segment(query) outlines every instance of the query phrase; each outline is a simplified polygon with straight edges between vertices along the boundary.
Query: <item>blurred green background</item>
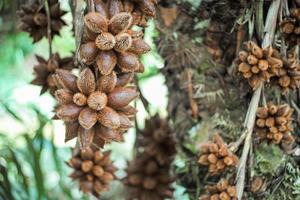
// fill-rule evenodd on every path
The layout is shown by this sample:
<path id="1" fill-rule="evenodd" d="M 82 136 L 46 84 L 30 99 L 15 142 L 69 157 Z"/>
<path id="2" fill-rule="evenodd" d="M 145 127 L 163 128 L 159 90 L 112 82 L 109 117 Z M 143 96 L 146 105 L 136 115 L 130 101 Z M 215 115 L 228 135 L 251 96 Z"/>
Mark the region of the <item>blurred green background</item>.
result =
<path id="1" fill-rule="evenodd" d="M 33 67 L 36 63 L 35 54 L 48 58 L 48 41 L 44 39 L 33 45 L 32 40 L 27 33 L 17 32 L 18 22 L 14 15 L 14 6 L 10 1 L 0 0 L 0 11 L 9 10 L 0 19 L 0 102 L 0 199 L 83 199 L 93 199 L 93 197 L 82 194 L 68 176 L 71 171 L 64 163 L 71 157 L 71 147 L 75 146 L 76 140 L 64 144 L 64 126 L 62 122 L 50 120 L 54 113 L 55 100 L 48 94 L 40 95 L 40 88 L 29 83 L 33 78 Z M 158 34 L 154 26 L 154 22 L 150 21 L 145 33 L 145 39 L 151 45 L 153 50 L 141 58 L 146 68 L 145 74 L 139 76 L 139 83 L 143 94 L 150 103 L 150 113 L 146 112 L 140 99 L 135 104 L 139 111 L 137 116 L 139 129 L 143 127 L 144 120 L 157 112 L 166 117 L 167 95 L 167 89 L 165 85 L 163 76 L 159 73 L 159 69 L 163 67 L 163 61 L 158 54 L 153 41 Z M 125 176 L 124 169 L 127 163 L 132 157 L 132 150 L 135 137 L 135 130 L 131 129 L 126 135 L 125 142 L 121 144 L 112 144 L 105 147 L 112 150 L 112 159 L 119 170 L 116 175 L 120 178 Z M 59 52 L 61 57 L 70 56 L 75 48 L 75 42 L 73 36 L 71 24 L 72 18 L 70 11 L 63 19 L 69 24 L 61 30 L 60 35 L 53 38 L 53 52 Z M 114 181 L 108 193 L 103 195 L 101 199 L 124 199 L 124 189 L 119 181 Z M 178 185 L 175 192 L 176 199 L 189 199 L 184 194 L 185 190 Z M 61 0 L 62 10 L 70 10 L 67 0 Z M 13 20 L 9 22 L 5 19 L 10 16 Z"/>

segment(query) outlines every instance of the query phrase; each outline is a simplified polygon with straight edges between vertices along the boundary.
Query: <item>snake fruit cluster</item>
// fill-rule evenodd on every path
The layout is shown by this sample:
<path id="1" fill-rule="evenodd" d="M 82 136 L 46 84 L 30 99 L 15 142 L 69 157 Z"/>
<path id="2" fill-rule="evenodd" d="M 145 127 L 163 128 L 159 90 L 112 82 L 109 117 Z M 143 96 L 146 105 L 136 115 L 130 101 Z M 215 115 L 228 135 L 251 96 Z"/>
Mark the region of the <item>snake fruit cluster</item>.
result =
<path id="1" fill-rule="evenodd" d="M 231 152 L 228 148 L 219 134 L 215 134 L 212 139 L 212 141 L 210 141 L 202 145 L 201 150 L 201 154 L 197 162 L 201 165 L 208 166 L 208 171 L 210 175 L 215 175 L 220 173 L 223 172 L 229 168 L 231 168 L 237 166 L 238 162 L 238 157 Z"/>
<path id="2" fill-rule="evenodd" d="M 206 186 L 206 190 L 208 194 L 203 195 L 198 199 L 201 200 L 237 200 L 237 194 L 236 187 L 232 185 L 230 185 L 229 181 L 225 179 L 221 179 L 216 185 L 208 186 Z"/>
<path id="3" fill-rule="evenodd" d="M 109 75 L 114 71 L 117 73 L 125 73 L 142 72 L 144 71 L 144 67 L 140 60 L 140 56 L 150 51 L 151 49 L 149 45 L 142 39 L 144 33 L 137 31 L 132 31 L 132 26 L 136 24 L 134 17 L 132 14 L 132 7 L 134 4 L 126 1 L 127 3 L 120 1 L 109 1 L 106 4 L 102 1 L 97 1 L 95 8 L 96 11 L 87 13 L 84 18 L 85 26 L 83 41 L 80 50 L 81 62 L 87 65 L 92 65 L 98 69 L 101 75 Z"/>
<path id="4" fill-rule="evenodd" d="M 128 199 L 133 199 L 146 200 L 151 199 L 162 200 L 168 198 L 172 198 L 173 191 L 170 184 L 175 180 L 170 173 L 171 162 L 173 161 L 175 153 L 175 143 L 170 130 L 166 121 L 161 119 L 157 116 L 154 117 L 146 122 L 145 130 L 140 134 L 140 138 L 138 138 L 138 152 L 136 157 L 129 165 L 127 169 L 127 176 L 123 181 L 128 188 Z"/>
<path id="5" fill-rule="evenodd" d="M 294 8 L 290 10 L 290 15 L 284 18 L 280 23 L 281 30 L 286 40 L 289 44 L 293 46 L 299 44 L 300 42 L 300 8 Z"/>
<path id="6" fill-rule="evenodd" d="M 98 197 L 101 192 L 107 191 L 109 187 L 109 183 L 115 178 L 114 173 L 116 170 L 109 158 L 111 152 L 106 152 L 102 153 L 101 151 L 91 148 L 87 148 L 79 151 L 69 160 L 68 165 L 75 170 L 73 172 L 70 176 L 73 180 L 79 181 L 79 188 L 85 193 L 90 193 L 97 197 Z"/>
<path id="7" fill-rule="evenodd" d="M 264 49 L 260 48 L 257 44 L 252 41 L 246 42 L 246 50 L 239 51 L 239 59 L 238 70 L 242 75 L 246 79 L 247 79 L 250 85 L 254 89 L 256 89 L 260 83 L 265 82 L 269 82 L 271 77 L 276 75 L 281 67 L 283 66 L 283 62 L 280 55 L 278 51 L 270 47 Z"/>
<path id="8" fill-rule="evenodd" d="M 290 146 L 294 142 L 294 138 L 291 134 L 292 128 L 292 117 L 293 111 L 288 104 L 276 105 L 270 101 L 267 106 L 259 107 L 257 111 L 256 126 L 255 130 L 258 136 L 262 140 L 267 140 L 271 142 L 276 144 L 280 144 L 286 147 Z"/>
<path id="9" fill-rule="evenodd" d="M 36 1 L 31 4 L 22 5 L 19 11 L 18 12 L 18 17 L 19 15 L 21 21 L 20 28 L 22 30 L 29 33 L 31 37 L 32 37 L 34 42 L 38 42 L 40 40 L 44 37 L 48 37 L 47 32 L 47 26 L 48 24 L 47 15 L 44 3 L 40 3 L 40 1 Z M 51 22 L 51 38 L 55 35 L 59 35 L 59 32 L 62 27 L 63 26 L 67 24 L 62 20 L 62 16 L 67 13 L 66 12 L 61 10 L 60 7 L 60 3 L 56 0 L 50 0 L 48 1 L 49 5 L 49 10 Z"/>
<path id="10" fill-rule="evenodd" d="M 115 72 L 108 76 L 103 76 L 98 80 L 96 80 L 95 76 L 89 68 L 85 68 L 77 77 L 70 72 L 63 70 L 56 70 L 55 78 L 61 89 L 59 89 L 54 93 L 59 103 L 58 107 L 56 109 L 56 114 L 58 118 L 63 120 L 66 124 L 66 141 L 78 136 L 79 141 L 81 148 L 85 148 L 89 146 L 93 143 L 99 147 L 103 147 L 106 142 L 117 141 L 122 141 L 123 139 L 122 134 L 133 126 L 130 119 L 138 112 L 128 104 L 137 97 L 138 93 L 135 88 L 122 86 L 118 84 L 118 79 Z"/>
<path id="11" fill-rule="evenodd" d="M 282 68 L 279 69 L 278 74 L 274 77 L 275 81 L 275 84 L 280 86 L 282 93 L 286 94 L 289 90 L 290 90 L 294 91 L 300 87 L 300 65 L 298 60 L 296 51 L 294 50 L 292 50 L 292 51 L 288 53 L 288 55 L 287 59 L 283 58 L 283 64 Z"/>
<path id="12" fill-rule="evenodd" d="M 35 78 L 34 79 L 31 83 L 42 87 L 41 91 L 41 95 L 42 94 L 49 90 L 51 95 L 55 95 L 54 94 L 57 89 L 56 81 L 55 80 L 54 76 L 55 72 L 57 69 L 61 69 L 69 71 L 73 69 L 74 68 L 73 59 L 72 57 L 60 58 L 59 54 L 57 53 L 56 53 L 52 55 L 50 59 L 46 61 L 45 59 L 39 56 L 36 56 L 38 63 L 38 64 L 34 66 L 34 74 Z"/>

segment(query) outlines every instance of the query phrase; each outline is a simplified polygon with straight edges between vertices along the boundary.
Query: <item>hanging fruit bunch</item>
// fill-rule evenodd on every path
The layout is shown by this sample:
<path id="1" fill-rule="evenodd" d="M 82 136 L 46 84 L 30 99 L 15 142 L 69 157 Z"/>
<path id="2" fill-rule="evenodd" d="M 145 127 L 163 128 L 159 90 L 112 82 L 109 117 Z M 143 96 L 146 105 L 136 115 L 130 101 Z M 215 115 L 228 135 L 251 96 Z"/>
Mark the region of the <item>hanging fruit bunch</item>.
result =
<path id="1" fill-rule="evenodd" d="M 138 150 L 136 157 L 129 165 L 127 169 L 127 177 L 123 180 L 125 185 L 128 187 L 128 199 L 134 199 L 145 200 L 149 199 L 162 200 L 168 198 L 172 198 L 172 194 L 171 183 L 175 180 L 170 173 L 171 162 L 173 161 L 176 150 L 175 149 L 175 143 L 170 129 L 166 120 L 160 119 L 158 114 L 149 120 L 147 120 L 144 131 L 139 135 L 137 148 Z"/>
<path id="2" fill-rule="evenodd" d="M 19 17 L 21 21 L 20 28 L 23 31 L 28 32 L 31 37 L 32 37 L 34 42 L 38 42 L 40 40 L 44 37 L 48 37 L 47 28 L 48 23 L 47 14 L 46 10 L 45 3 L 41 1 L 35 1 L 31 4 L 22 5 L 20 10 L 18 12 Z M 67 12 L 60 10 L 60 4 L 58 0 L 50 0 L 48 1 L 50 20 L 51 18 L 51 39 L 55 35 L 59 35 L 60 30 L 66 23 L 62 20 L 62 16 Z"/>
<path id="3" fill-rule="evenodd" d="M 300 65 L 297 57 L 297 53 L 295 49 L 294 49 L 289 52 L 288 55 L 287 59 L 285 58 L 283 58 L 283 67 L 279 69 L 279 71 L 275 78 L 275 84 L 279 85 L 281 89 L 283 94 L 288 94 L 286 93 L 290 90 L 294 91 L 300 87 Z"/>
<path id="4" fill-rule="evenodd" d="M 199 200 L 237 200 L 237 195 L 236 188 L 235 186 L 230 184 L 229 181 L 225 179 L 221 179 L 216 185 L 212 185 L 206 186 L 206 190 L 208 194 L 207 194 L 200 196 Z"/>
<path id="5" fill-rule="evenodd" d="M 238 157 L 231 152 L 228 148 L 219 134 L 214 134 L 212 141 L 210 141 L 202 145 L 201 150 L 201 154 L 197 162 L 201 165 L 208 166 L 208 171 L 210 175 L 215 175 L 225 171 L 230 168 L 235 167 L 237 166 L 238 162 Z"/>
<path id="6" fill-rule="evenodd" d="M 129 2 L 123 5 L 122 1 L 108 1 L 107 5 L 101 1 L 97 1 L 95 7 L 95 12 L 90 12 L 86 14 L 84 18 L 85 26 L 85 33 L 80 50 L 80 55 L 82 63 L 89 65 L 93 65 L 98 68 L 101 75 L 110 75 L 114 71 L 120 73 L 144 72 L 144 67 L 139 59 L 140 55 L 144 54 L 150 51 L 150 46 L 142 39 L 143 33 L 131 30 L 131 28 L 135 23 L 133 16 L 131 13 L 133 4 Z"/>
<path id="7" fill-rule="evenodd" d="M 74 68 L 73 59 L 72 57 L 60 58 L 59 54 L 57 53 L 56 53 L 51 56 L 51 58 L 47 61 L 43 58 L 39 56 L 36 56 L 38 63 L 38 64 L 34 66 L 35 78 L 31 83 L 42 87 L 41 91 L 41 95 L 42 94 L 49 90 L 50 94 L 54 96 L 54 93 L 57 89 L 56 81 L 54 79 L 54 75 L 56 70 L 58 69 L 62 69 L 70 71 Z"/>
<path id="8" fill-rule="evenodd" d="M 256 116 L 257 116 L 256 123 L 256 132 L 260 140 L 266 140 L 276 144 L 280 144 L 284 147 L 290 147 L 294 142 L 294 138 L 291 134 L 292 129 L 292 117 L 293 111 L 288 104 L 276 105 L 270 101 L 266 106 L 258 108 Z"/>
<path id="9" fill-rule="evenodd" d="M 175 149 L 175 143 L 169 126 L 167 121 L 163 119 L 162 119 L 157 115 L 148 120 L 145 123 L 145 127 L 143 131 L 140 135 L 138 135 L 139 144 L 143 149 L 143 153 L 145 153 L 155 158 L 159 164 L 163 165 L 171 163 L 175 154 L 176 150 Z"/>
<path id="10" fill-rule="evenodd" d="M 88 148 L 79 151 L 69 160 L 68 165 L 75 170 L 70 176 L 73 180 L 79 181 L 79 188 L 85 193 L 90 193 L 99 198 L 100 193 L 107 191 L 109 187 L 109 183 L 115 178 L 114 173 L 116 170 L 109 158 L 111 152 L 106 152 L 102 153 L 101 151 L 94 148 Z"/>
<path id="11" fill-rule="evenodd" d="M 238 72 L 241 73 L 244 78 L 247 79 L 251 87 L 255 90 L 261 82 L 269 82 L 270 78 L 278 73 L 279 69 L 283 66 L 283 62 L 280 55 L 278 51 L 270 47 L 264 49 L 260 48 L 257 44 L 252 41 L 246 42 L 246 49 L 239 52 L 238 61 Z"/>
<path id="12" fill-rule="evenodd" d="M 124 181 L 124 183 L 128 188 L 128 199 L 133 199 L 146 200 L 150 198 L 152 199 L 163 200 L 167 198 L 172 198 L 172 192 L 171 185 L 174 180 L 172 176 L 170 176 L 168 167 L 159 165 L 157 161 L 152 157 L 147 155 L 145 156 L 140 155 L 135 158 L 135 160 L 130 163 L 127 169 L 127 176 Z"/>
<path id="13" fill-rule="evenodd" d="M 132 127 L 131 118 L 132 120 L 137 111 L 129 104 L 139 95 L 134 86 L 126 86 L 132 82 L 135 72 L 144 72 L 144 67 L 140 61 L 140 56 L 150 51 L 150 46 L 142 39 L 143 33 L 132 30 L 133 25 L 137 24 L 132 14 L 134 6 L 141 9 L 141 3 L 137 4 L 133 2 L 127 1 L 111 0 L 106 2 L 100 0 L 94 1 L 94 5 L 89 5 L 90 9 L 88 13 L 84 16 L 84 32 L 79 52 L 80 56 L 79 62 L 85 66 L 78 77 L 62 70 L 57 70 L 56 77 L 57 83 L 61 89 L 56 92 L 56 97 L 60 103 L 56 111 L 57 117 L 66 123 L 66 141 L 78 136 L 81 148 L 88 147 L 93 143 L 102 148 L 105 143 L 115 141 L 119 142 L 123 140 L 122 134 Z"/>
<path id="14" fill-rule="evenodd" d="M 73 63 L 73 57 L 60 58 L 59 54 L 57 53 L 52 54 L 52 39 L 55 35 L 59 35 L 60 30 L 66 23 L 62 20 L 62 16 L 67 12 L 60 10 L 60 3 L 56 0 L 50 0 L 48 1 L 35 1 L 31 4 L 22 5 L 18 13 L 21 22 L 20 27 L 21 30 L 29 33 L 29 35 L 33 38 L 33 42 L 36 43 L 44 37 L 48 37 L 49 47 L 49 59 L 47 60 L 39 56 L 36 56 L 38 64 L 34 66 L 34 74 L 35 78 L 31 83 L 42 87 L 41 94 L 42 94 L 49 90 L 50 93 L 53 97 L 57 87 L 57 85 L 54 76 L 56 69 L 62 69 L 70 71 L 75 67 Z"/>
<path id="15" fill-rule="evenodd" d="M 133 126 L 129 118 L 137 111 L 129 105 L 130 102 L 138 96 L 138 94 L 134 88 L 128 87 L 116 87 L 117 79 L 116 75 L 113 72 L 110 76 L 100 77 L 106 79 L 104 84 L 97 82 L 93 72 L 88 68 L 86 68 L 81 71 L 78 78 L 70 72 L 62 70 L 57 70 L 55 77 L 62 89 L 59 89 L 54 93 L 59 103 L 59 105 L 56 110 L 56 116 L 66 122 L 66 133 L 72 134 L 72 136 L 67 135 L 66 140 L 72 139 L 78 135 L 80 144 L 83 149 L 89 146 L 93 143 L 102 148 L 106 142 L 117 141 L 122 141 L 122 134 Z M 124 112 L 128 107 L 130 108 L 129 112 Z M 134 113 L 130 113 L 132 109 Z"/>
<path id="16" fill-rule="evenodd" d="M 155 16 L 155 5 L 157 4 L 157 0 L 127 0 L 123 1 L 124 8 L 132 13 L 134 24 L 142 27 L 146 27 L 147 26 L 147 22 L 150 18 Z"/>
<path id="17" fill-rule="evenodd" d="M 41 3 L 37 1 L 30 5 L 24 5 L 19 12 L 21 20 L 20 28 L 30 33 L 36 43 L 46 35 L 49 43 L 49 60 L 37 56 L 38 64 L 34 68 L 36 77 L 31 83 L 42 86 L 42 94 L 47 90 L 57 99 L 58 104 L 55 108 L 55 119 L 60 119 L 64 121 L 66 126 L 65 142 L 77 137 L 80 149 L 68 163 L 75 170 L 71 177 L 79 181 L 80 189 L 84 192 L 88 192 L 98 197 L 101 192 L 107 190 L 109 182 L 114 178 L 115 169 L 109 160 L 109 152 L 101 153 L 98 149 L 113 141 L 119 142 L 123 141 L 123 133 L 133 126 L 131 120 L 133 120 L 137 111 L 130 103 L 139 95 L 133 83 L 135 72 L 144 72 L 144 66 L 140 61 L 140 57 L 151 50 L 149 45 L 143 39 L 143 33 L 142 29 L 135 30 L 137 26 L 145 27 L 149 18 L 155 15 L 155 0 L 132 1 L 124 0 L 101 0 L 87 1 L 88 12 L 84 17 L 84 29 L 81 39 L 81 44 L 76 45 L 80 47 L 78 58 L 79 75 L 75 75 L 72 70 L 74 67 L 73 58 L 60 58 L 58 54 L 52 54 L 52 39 L 59 31 L 64 23 L 60 17 L 66 13 L 60 10 L 60 6 L 57 0 L 48 0 Z"/>
<path id="18" fill-rule="evenodd" d="M 281 30 L 288 44 L 289 44 L 292 46 L 294 46 L 300 43 L 300 8 L 294 8 L 290 10 L 290 15 L 285 17 L 280 23 Z"/>

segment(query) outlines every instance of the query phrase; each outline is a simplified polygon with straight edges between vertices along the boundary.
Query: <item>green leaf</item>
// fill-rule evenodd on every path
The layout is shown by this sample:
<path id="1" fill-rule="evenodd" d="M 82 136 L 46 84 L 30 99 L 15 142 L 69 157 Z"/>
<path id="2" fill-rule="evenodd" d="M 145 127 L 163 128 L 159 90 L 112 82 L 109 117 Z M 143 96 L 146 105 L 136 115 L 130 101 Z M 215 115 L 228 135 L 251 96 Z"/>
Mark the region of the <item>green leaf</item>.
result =
<path id="1" fill-rule="evenodd" d="M 276 173 L 279 168 L 279 167 L 283 165 L 286 159 L 285 156 L 282 151 L 278 146 L 279 145 L 271 144 L 264 143 L 260 145 L 259 146 L 255 152 L 256 159 L 256 163 L 257 163 L 256 167 L 258 170 L 260 172 L 264 174 L 272 174 Z"/>
<path id="2" fill-rule="evenodd" d="M 12 162 L 13 162 L 17 170 L 18 174 L 19 177 L 20 175 L 22 182 L 22 184 L 21 184 L 23 188 L 22 192 L 25 192 L 28 198 L 29 198 L 30 194 L 29 191 L 29 187 L 28 178 L 23 171 L 22 167 L 17 157 L 16 153 L 12 148 L 8 147 L 7 147 L 9 149 Z"/>
<path id="3" fill-rule="evenodd" d="M 44 177 L 42 172 L 42 168 L 40 162 L 40 156 L 39 156 L 41 152 L 36 150 L 33 143 L 32 139 L 27 135 L 28 134 L 24 135 L 27 143 L 27 147 L 29 151 L 33 157 L 33 162 L 31 166 L 34 174 L 34 178 L 35 178 L 38 195 L 38 199 L 45 199 L 46 197 L 44 182 Z"/>
<path id="4" fill-rule="evenodd" d="M 54 161 L 55 165 L 55 168 L 58 173 L 59 173 L 60 177 L 63 177 L 64 175 L 63 164 L 62 159 L 59 155 L 58 150 L 54 143 L 54 133 L 52 133 L 52 138 L 50 143 L 51 147 L 52 157 Z M 73 199 L 73 197 L 71 193 L 70 188 L 66 187 L 66 185 L 64 184 L 62 179 L 60 179 L 59 182 L 59 187 L 63 190 L 64 194 L 66 194 L 69 198 L 67 199 Z"/>
<path id="5" fill-rule="evenodd" d="M 12 187 L 10 181 L 8 177 L 8 173 L 6 167 L 0 163 L 0 176 L 1 174 L 0 181 L 0 188 L 2 188 L 3 192 L 3 196 L 7 197 L 5 198 L 11 200 L 12 200 L 16 199 L 13 197 L 12 190 L 13 192 Z"/>
<path id="6" fill-rule="evenodd" d="M 22 118 L 18 116 L 18 114 L 13 110 L 5 103 L 0 100 L 0 104 L 5 111 L 11 115 L 14 119 L 23 124 L 24 124 L 24 122 Z"/>

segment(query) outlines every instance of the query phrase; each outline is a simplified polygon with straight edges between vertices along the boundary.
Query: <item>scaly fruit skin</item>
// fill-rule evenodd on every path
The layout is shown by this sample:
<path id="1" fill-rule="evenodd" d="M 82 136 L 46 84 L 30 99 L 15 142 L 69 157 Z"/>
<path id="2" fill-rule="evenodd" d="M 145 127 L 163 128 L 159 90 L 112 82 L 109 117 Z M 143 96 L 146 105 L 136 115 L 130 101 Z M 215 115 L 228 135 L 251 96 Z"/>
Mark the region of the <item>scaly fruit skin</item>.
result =
<path id="1" fill-rule="evenodd" d="M 294 8 L 290 10 L 290 15 L 285 17 L 280 23 L 281 30 L 284 36 L 287 43 L 291 46 L 299 45 L 300 43 L 300 8 Z"/>
<path id="2" fill-rule="evenodd" d="M 136 112 L 136 110 L 128 104 L 139 95 L 136 90 L 130 87 L 122 86 L 116 86 L 118 77 L 114 72 L 106 76 L 102 75 L 97 81 L 91 69 L 86 68 L 81 71 L 79 77 L 74 76 L 71 72 L 63 70 L 57 70 L 54 76 L 59 88 L 55 93 L 55 96 L 59 103 L 58 107 L 56 109 L 56 116 L 66 122 L 66 141 L 78 136 L 81 148 L 85 148 L 89 146 L 93 143 L 99 147 L 103 147 L 106 142 L 117 141 L 119 142 L 123 140 L 122 134 L 133 126 L 130 119 Z M 132 108 L 130 112 L 125 113 L 121 110 L 128 107 Z"/>
<path id="3" fill-rule="evenodd" d="M 89 12 L 84 16 L 85 28 L 83 38 L 80 50 L 80 59 L 84 64 L 98 68 L 100 75 L 108 75 L 113 71 L 119 74 L 138 72 L 143 72 L 143 66 L 140 60 L 140 56 L 150 51 L 151 49 L 149 45 L 143 40 L 141 38 L 143 33 L 131 30 L 133 25 L 138 25 L 134 9 L 136 7 L 143 9 L 148 16 L 154 16 L 154 12 L 150 12 L 155 2 L 149 1 L 140 1 L 136 2 L 116 0 L 110 0 L 105 3 L 101 0 L 97 0 L 95 3 L 95 12 Z"/>
<path id="4" fill-rule="evenodd" d="M 42 94 L 49 90 L 50 94 L 54 96 L 54 94 L 57 89 L 57 88 L 54 76 L 56 69 L 62 69 L 70 71 L 74 68 L 73 59 L 72 57 L 68 57 L 64 58 L 61 59 L 57 52 L 56 53 L 52 55 L 50 59 L 46 61 L 46 60 L 39 56 L 36 56 L 38 63 L 38 64 L 34 66 L 34 74 L 35 78 L 34 79 L 31 83 L 35 85 L 42 86 L 41 93 Z"/>
<path id="5" fill-rule="evenodd" d="M 228 148 L 219 134 L 215 134 L 212 139 L 213 140 L 206 143 L 204 143 L 201 147 L 201 153 L 198 162 L 201 165 L 208 166 L 208 169 L 209 175 L 215 175 L 225 171 L 226 170 L 230 168 L 235 167 L 238 165 L 238 157 L 231 152 Z"/>
<path id="6" fill-rule="evenodd" d="M 294 138 L 291 134 L 292 129 L 292 117 L 293 111 L 288 104 L 276 105 L 272 102 L 269 102 L 266 106 L 258 108 L 256 116 L 257 116 L 256 121 L 255 131 L 258 138 L 263 141 L 263 139 L 276 144 L 280 144 L 284 150 L 290 150 L 294 142 Z"/>
<path id="7" fill-rule="evenodd" d="M 69 176 L 74 180 L 79 182 L 79 188 L 85 193 L 90 193 L 97 197 L 102 193 L 108 190 L 109 184 L 115 177 L 114 173 L 115 173 L 116 169 L 109 158 L 110 152 L 107 151 L 103 153 L 99 150 L 88 147 L 77 152 L 67 163 L 70 167 L 74 169 L 73 173 Z"/>
<path id="8" fill-rule="evenodd" d="M 22 5 L 19 11 L 18 12 L 18 17 L 19 15 L 21 21 L 20 28 L 23 31 L 28 32 L 33 39 L 34 42 L 38 42 L 40 40 L 44 37 L 48 37 L 47 30 L 47 16 L 45 8 L 44 3 L 40 4 L 39 1 L 35 1 L 34 3 L 26 5 Z M 51 22 L 51 36 L 53 39 L 54 35 L 59 35 L 59 32 L 62 27 L 63 26 L 67 24 L 62 20 L 62 16 L 67 12 L 60 10 L 60 3 L 56 0 L 51 0 L 53 1 L 49 1 L 49 6 Z"/>
<path id="9" fill-rule="evenodd" d="M 201 200 L 237 200 L 237 196 L 236 187 L 232 185 L 230 185 L 228 180 L 222 179 L 215 185 L 210 186 L 206 186 L 206 189 L 208 194 L 204 195 L 203 195 L 198 199 Z"/>
<path id="10" fill-rule="evenodd" d="M 174 177 L 170 173 L 171 164 L 174 158 L 176 152 L 175 147 L 175 142 L 173 138 L 172 133 L 166 120 L 160 119 L 158 115 L 145 122 L 145 128 L 138 136 L 138 152 L 136 157 L 129 165 L 127 169 L 127 176 L 123 180 L 124 184 L 128 187 L 128 194 L 127 199 L 135 199 L 144 200 L 151 199 L 162 200 L 168 198 L 172 198 L 173 190 L 171 187 L 172 182 L 174 181 Z"/>

